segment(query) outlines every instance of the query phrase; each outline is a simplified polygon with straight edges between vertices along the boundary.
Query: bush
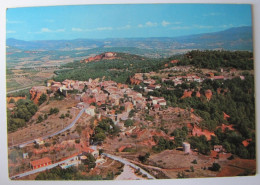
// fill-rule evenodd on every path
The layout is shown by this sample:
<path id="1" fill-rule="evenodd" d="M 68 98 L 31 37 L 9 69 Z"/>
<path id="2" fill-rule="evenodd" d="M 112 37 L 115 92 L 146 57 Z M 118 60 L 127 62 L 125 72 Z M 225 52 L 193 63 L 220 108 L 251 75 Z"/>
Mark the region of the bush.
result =
<path id="1" fill-rule="evenodd" d="M 120 175 L 122 173 L 119 171 L 114 174 L 116 175 Z"/>
<path id="2" fill-rule="evenodd" d="M 15 103 L 15 101 L 12 97 L 9 102 L 10 103 Z"/>
<path id="3" fill-rule="evenodd" d="M 76 139 L 75 142 L 75 143 L 79 144 L 80 143 L 80 139 Z"/>
<path id="4" fill-rule="evenodd" d="M 63 119 L 65 118 L 64 114 L 60 114 L 62 115 L 58 118 Z"/>
<path id="5" fill-rule="evenodd" d="M 215 171 L 219 171 L 221 167 L 218 163 L 213 163 L 212 167 L 209 167 L 210 170 Z"/>
<path id="6" fill-rule="evenodd" d="M 39 144 L 35 144 L 34 147 L 34 148 L 39 149 L 40 145 L 39 147 Z"/>
<path id="7" fill-rule="evenodd" d="M 40 115 L 39 114 L 37 121 L 37 123 L 41 123 L 43 120 L 42 116 Z"/>
<path id="8" fill-rule="evenodd" d="M 232 155 L 226 159 L 231 160 L 235 159 L 234 158 L 234 156 Z"/>
<path id="9" fill-rule="evenodd" d="M 142 162 L 142 163 L 148 161 L 146 160 L 150 157 L 150 153 L 146 153 L 145 155 L 139 155 L 138 159 Z"/>
<path id="10" fill-rule="evenodd" d="M 124 126 L 127 127 L 133 126 L 134 123 L 133 120 L 128 119 L 124 122 Z"/>
<path id="11" fill-rule="evenodd" d="M 59 113 L 59 109 L 55 107 L 56 108 L 51 108 L 50 111 L 50 115 L 54 114 L 58 114 Z"/>
<path id="12" fill-rule="evenodd" d="M 192 165 L 190 168 L 191 172 L 194 172 L 194 167 Z"/>

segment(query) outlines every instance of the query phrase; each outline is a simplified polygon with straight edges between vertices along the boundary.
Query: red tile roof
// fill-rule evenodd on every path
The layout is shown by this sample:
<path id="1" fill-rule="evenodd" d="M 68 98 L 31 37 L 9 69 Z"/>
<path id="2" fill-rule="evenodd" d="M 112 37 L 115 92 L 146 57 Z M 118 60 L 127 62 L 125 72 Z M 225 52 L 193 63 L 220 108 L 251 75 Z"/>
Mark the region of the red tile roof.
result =
<path id="1" fill-rule="evenodd" d="M 36 166 L 48 163 L 51 163 L 52 162 L 51 159 L 47 158 L 49 157 L 44 157 L 44 158 L 33 161 L 30 162 L 32 166 Z"/>

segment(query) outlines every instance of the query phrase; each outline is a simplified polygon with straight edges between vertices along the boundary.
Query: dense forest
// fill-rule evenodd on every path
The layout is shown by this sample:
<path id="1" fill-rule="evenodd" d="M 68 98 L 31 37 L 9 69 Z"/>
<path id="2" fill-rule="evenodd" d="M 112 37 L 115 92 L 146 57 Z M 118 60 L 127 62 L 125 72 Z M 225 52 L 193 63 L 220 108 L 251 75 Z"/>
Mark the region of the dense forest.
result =
<path id="1" fill-rule="evenodd" d="M 179 86 L 174 90 L 167 90 L 166 88 L 162 88 L 148 94 L 153 96 L 164 97 L 167 101 L 168 106 L 175 106 L 190 110 L 192 108 L 194 109 L 194 113 L 203 118 L 203 121 L 198 124 L 203 129 L 207 129 L 215 133 L 216 136 L 213 136 L 209 142 L 203 135 L 199 137 L 195 136 L 188 138 L 186 132 L 176 129 L 171 135 L 176 137 L 175 141 L 175 145 L 180 146 L 179 140 L 189 140 L 193 148 L 197 148 L 201 154 L 209 154 L 214 145 L 222 144 L 226 150 L 243 158 L 255 158 L 255 109 L 254 86 L 254 77 L 251 75 L 247 75 L 244 81 L 239 78 L 235 78 L 231 80 L 219 81 L 205 80 L 201 85 L 200 93 L 204 94 L 205 90 L 210 89 L 214 95 L 208 101 L 204 95 L 199 98 L 194 95 L 197 93 L 193 93 L 191 97 L 181 99 L 182 94 L 177 92 L 183 92 L 186 88 L 190 88 L 188 84 Z M 236 130 L 236 131 L 226 129 L 223 133 L 220 128 L 216 128 L 223 123 L 227 125 L 232 124 Z M 242 145 L 242 140 L 249 139 L 253 141 L 246 147 Z M 226 121 L 223 117 L 224 112 L 230 116 Z M 218 94 L 218 89 L 222 90 Z M 194 125 L 196 123 L 191 121 Z"/>
<path id="2" fill-rule="evenodd" d="M 199 68 L 217 69 L 221 67 L 231 67 L 239 69 L 247 70 L 252 69 L 254 68 L 253 59 L 253 53 L 248 51 L 234 51 L 214 50 L 216 51 L 208 50 L 203 51 L 197 50 L 192 50 L 186 54 L 178 64 L 179 65 L 189 65 L 189 64 Z"/>

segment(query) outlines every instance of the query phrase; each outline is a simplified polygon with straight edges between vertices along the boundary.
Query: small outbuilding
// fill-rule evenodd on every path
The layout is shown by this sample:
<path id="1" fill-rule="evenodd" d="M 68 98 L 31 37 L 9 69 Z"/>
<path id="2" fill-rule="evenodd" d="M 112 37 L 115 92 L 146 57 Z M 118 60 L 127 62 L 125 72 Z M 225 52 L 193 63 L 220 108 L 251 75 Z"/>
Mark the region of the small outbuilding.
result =
<path id="1" fill-rule="evenodd" d="M 190 152 L 190 144 L 186 142 L 183 142 L 183 150 L 185 154 L 189 154 Z"/>

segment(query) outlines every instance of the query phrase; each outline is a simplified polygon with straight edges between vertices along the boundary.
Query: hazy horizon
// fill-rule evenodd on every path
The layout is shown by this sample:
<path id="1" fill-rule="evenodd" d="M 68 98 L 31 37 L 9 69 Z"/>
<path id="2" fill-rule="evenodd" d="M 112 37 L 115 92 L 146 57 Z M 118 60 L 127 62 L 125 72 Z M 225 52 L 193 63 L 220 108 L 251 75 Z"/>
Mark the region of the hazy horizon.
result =
<path id="1" fill-rule="evenodd" d="M 130 4 L 120 5 L 90 5 L 68 6 L 33 7 L 27 8 L 11 8 L 7 10 L 6 23 L 7 28 L 6 33 L 6 38 L 14 38 L 20 40 L 30 41 L 43 40 L 64 40 L 87 39 L 102 39 L 125 38 L 142 38 L 175 37 L 184 36 L 222 31 L 235 27 L 252 26 L 251 11 L 251 5 L 243 4 L 244 5 L 232 4 Z"/>
<path id="2" fill-rule="evenodd" d="M 10 39 L 19 40 L 28 42 L 35 41 L 53 41 L 66 40 L 70 41 L 75 40 L 100 40 L 117 39 L 147 39 L 156 38 L 154 39 L 159 38 L 175 38 L 188 36 L 204 34 L 208 34 L 215 33 L 223 31 L 229 30 L 233 28 L 238 28 L 251 27 L 252 29 L 252 26 L 242 26 L 238 27 L 233 27 L 226 29 L 221 30 L 219 31 L 209 32 L 194 34 L 184 35 L 168 37 L 164 36 L 158 37 L 115 37 L 99 38 L 82 38 L 66 39 L 54 39 L 46 40 L 44 39 L 40 40 L 42 39 L 36 40 L 25 40 L 19 39 L 12 37 L 6 38 L 7 40 Z"/>

